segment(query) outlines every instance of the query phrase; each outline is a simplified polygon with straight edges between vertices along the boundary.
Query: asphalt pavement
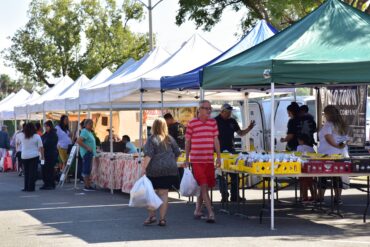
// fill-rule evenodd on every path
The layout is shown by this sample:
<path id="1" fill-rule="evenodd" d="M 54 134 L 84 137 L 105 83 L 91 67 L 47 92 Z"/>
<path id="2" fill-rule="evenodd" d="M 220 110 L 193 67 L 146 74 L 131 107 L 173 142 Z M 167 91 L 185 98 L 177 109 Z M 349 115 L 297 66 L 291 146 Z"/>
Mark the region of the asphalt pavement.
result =
<path id="1" fill-rule="evenodd" d="M 259 217 L 261 210 L 261 190 L 256 189 L 246 191 L 247 202 L 243 205 L 228 205 L 229 213 L 225 213 L 219 203 L 214 203 L 216 213 L 216 224 L 207 224 L 204 220 L 193 220 L 194 204 L 188 202 L 187 198 L 178 198 L 177 193 L 172 192 L 166 227 L 152 226 L 142 226 L 143 221 L 146 217 L 145 209 L 128 207 L 129 195 L 116 191 L 113 195 L 107 190 L 100 190 L 92 192 L 83 192 L 81 183 L 78 189 L 74 189 L 72 183 L 67 183 L 61 188 L 51 191 L 22 192 L 23 178 L 14 173 L 0 173 L 0 246 L 25 246 L 29 247 L 38 246 L 148 246 L 174 246 L 210 246 L 214 247 L 223 246 L 296 246 L 304 244 L 305 246 L 370 246 L 370 223 L 363 223 L 362 218 L 366 202 L 366 194 L 353 189 L 344 190 L 343 200 L 344 204 L 340 209 L 344 219 L 334 215 L 328 215 L 330 202 L 328 197 L 322 210 L 308 206 L 296 205 L 294 198 L 294 188 L 290 188 L 279 193 L 279 202 L 276 202 L 276 230 L 270 230 L 270 213 L 267 208 L 263 213 L 262 224 Z M 215 201 L 219 200 L 219 194 L 216 190 L 213 195 Z M 41 186 L 40 180 L 37 187 Z"/>

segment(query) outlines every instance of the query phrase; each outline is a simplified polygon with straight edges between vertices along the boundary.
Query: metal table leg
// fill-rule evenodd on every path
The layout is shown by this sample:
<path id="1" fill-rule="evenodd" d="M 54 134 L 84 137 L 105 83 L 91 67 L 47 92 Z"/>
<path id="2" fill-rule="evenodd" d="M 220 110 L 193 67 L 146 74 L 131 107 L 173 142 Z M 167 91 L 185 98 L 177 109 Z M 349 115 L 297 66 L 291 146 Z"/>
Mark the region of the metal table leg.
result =
<path id="1" fill-rule="evenodd" d="M 367 187 L 366 191 L 367 195 L 367 201 L 365 210 L 363 216 L 363 222 L 366 223 L 367 217 L 367 212 L 369 207 L 370 201 L 370 178 L 368 175 L 367 178 Z"/>

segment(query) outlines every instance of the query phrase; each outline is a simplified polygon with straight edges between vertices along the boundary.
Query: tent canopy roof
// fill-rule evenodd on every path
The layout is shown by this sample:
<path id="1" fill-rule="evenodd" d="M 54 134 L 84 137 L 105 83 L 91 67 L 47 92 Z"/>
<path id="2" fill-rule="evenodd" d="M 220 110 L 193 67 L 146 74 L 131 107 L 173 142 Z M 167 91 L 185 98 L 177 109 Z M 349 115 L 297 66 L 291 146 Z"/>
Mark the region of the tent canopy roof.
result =
<path id="1" fill-rule="evenodd" d="M 370 79 L 370 16 L 358 10 L 339 0 L 328 0 L 318 8 L 301 20 L 277 34 L 271 38 L 248 50 L 220 63 L 204 68 L 204 82 L 203 86 L 205 89 L 226 88 L 259 87 L 268 86 L 271 82 L 275 82 L 276 86 L 283 86 L 287 84 L 301 85 L 335 83 L 343 84 L 356 83 L 368 83 Z"/>
<path id="2" fill-rule="evenodd" d="M 145 90 L 160 90 L 160 78 L 165 75 L 169 75 L 170 76 L 180 74 L 191 70 L 203 64 L 213 58 L 219 55 L 222 52 L 198 34 L 195 34 L 189 39 L 173 54 L 167 59 L 160 64 L 144 74 L 131 80 L 125 80 L 118 84 L 111 85 L 111 91 L 110 95 L 111 101 L 124 101 L 127 96 L 136 92 L 142 89 Z"/>
<path id="3" fill-rule="evenodd" d="M 165 76 L 161 78 L 161 87 L 163 90 L 176 89 L 198 89 L 202 83 L 202 75 L 203 69 L 207 66 L 218 63 L 227 59 L 256 45 L 274 35 L 278 31 L 274 28 L 264 20 L 259 20 L 256 24 L 253 29 L 249 32 L 238 42 L 230 48 L 220 55 L 204 64 L 196 68 L 189 72 L 180 75 L 172 76 Z"/>

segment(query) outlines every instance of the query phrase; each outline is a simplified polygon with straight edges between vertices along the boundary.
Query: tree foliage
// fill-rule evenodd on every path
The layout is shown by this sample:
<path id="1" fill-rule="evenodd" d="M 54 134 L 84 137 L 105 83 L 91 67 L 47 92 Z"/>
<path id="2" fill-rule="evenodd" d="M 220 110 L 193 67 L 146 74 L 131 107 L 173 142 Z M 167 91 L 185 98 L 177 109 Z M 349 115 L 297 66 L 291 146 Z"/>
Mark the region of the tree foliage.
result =
<path id="1" fill-rule="evenodd" d="M 85 22 L 85 34 L 88 41 L 86 51 L 83 56 L 82 64 L 82 69 L 86 75 L 91 77 L 104 67 L 108 67 L 113 70 L 124 61 L 131 57 L 137 59 L 141 58 L 148 50 L 148 40 L 146 35 L 133 33 L 129 28 L 127 24 L 131 19 L 141 20 L 143 16 L 143 10 L 141 6 L 136 3 L 132 4 L 127 0 L 124 1 L 122 9 L 117 8 L 115 1 L 107 0 L 107 6 L 101 6 L 98 0 L 83 0 L 81 4 L 83 15 Z"/>
<path id="2" fill-rule="evenodd" d="M 22 88 L 26 90 L 30 93 L 36 89 L 37 83 L 34 83 L 26 78 L 21 78 L 17 80 L 12 80 L 9 76 L 5 74 L 1 74 L 0 77 L 0 99 L 2 99 L 13 92 L 17 92 Z"/>
<path id="3" fill-rule="evenodd" d="M 7 65 L 13 66 L 25 76 L 44 83 L 50 86 L 49 77 L 58 77 L 68 75 L 74 80 L 82 74 L 92 77 L 104 67 L 115 68 L 131 57 L 138 58 L 148 51 L 148 40 L 144 34 L 137 34 L 132 32 L 126 24 L 131 20 L 141 20 L 143 16 L 143 10 L 141 5 L 125 0 L 122 6 L 117 6 L 116 0 L 84 0 L 80 1 L 70 0 L 32 0 L 28 9 L 29 21 L 25 26 L 18 30 L 11 39 L 12 43 L 11 47 L 2 52 L 7 61 Z"/>
<path id="4" fill-rule="evenodd" d="M 247 13 L 241 21 L 241 26 L 244 31 L 252 26 L 259 19 L 264 19 L 266 20 L 276 27 L 280 29 L 287 27 L 306 15 L 323 3 L 325 0 L 179 0 L 180 7 L 176 19 L 176 23 L 180 25 L 189 20 L 194 22 L 197 27 L 203 27 L 203 29 L 208 31 L 212 29 L 213 26 L 219 22 L 225 9 L 230 8 L 237 12 L 244 9 Z M 366 0 L 344 0 L 353 6 L 370 13 L 370 1 Z"/>

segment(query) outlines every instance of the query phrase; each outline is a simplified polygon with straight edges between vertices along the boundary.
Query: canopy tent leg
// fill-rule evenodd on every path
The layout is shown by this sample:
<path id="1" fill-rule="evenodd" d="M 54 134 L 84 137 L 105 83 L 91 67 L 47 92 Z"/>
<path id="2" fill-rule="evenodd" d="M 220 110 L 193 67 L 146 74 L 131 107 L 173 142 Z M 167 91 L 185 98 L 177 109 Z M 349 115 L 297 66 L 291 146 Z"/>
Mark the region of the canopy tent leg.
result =
<path id="1" fill-rule="evenodd" d="M 274 148 L 275 140 L 275 131 L 274 127 L 275 109 L 275 86 L 274 82 L 271 82 L 271 141 L 270 151 L 271 155 L 271 176 L 270 180 L 271 192 L 271 199 L 270 203 L 271 203 L 270 207 L 271 213 L 271 230 L 275 230 L 274 221 L 274 198 L 275 200 L 274 193 L 274 164 L 275 152 Z"/>
<path id="2" fill-rule="evenodd" d="M 205 95 L 204 90 L 201 86 L 200 91 L 200 99 L 201 101 L 205 99 Z"/>
<path id="3" fill-rule="evenodd" d="M 164 90 L 161 90 L 161 114 L 163 118 L 164 115 Z"/>
<path id="4" fill-rule="evenodd" d="M 112 131 L 113 125 L 113 113 L 112 104 L 110 101 L 110 128 L 109 132 L 110 138 L 109 137 L 110 145 L 110 153 L 111 159 L 113 156 L 113 129 Z M 110 186 L 110 191 L 112 195 L 113 193 L 113 173 L 111 173 Z"/>
<path id="5" fill-rule="evenodd" d="M 244 121 L 243 126 L 244 129 L 247 128 L 248 125 L 250 121 L 249 106 L 249 93 L 245 93 L 245 95 L 243 105 L 243 112 L 244 116 L 243 117 Z M 243 137 L 242 136 L 243 144 L 243 151 L 250 151 L 250 137 L 249 139 L 250 134 L 248 132 L 248 134 Z"/>
<path id="6" fill-rule="evenodd" d="M 43 104 L 43 125 L 46 121 L 46 117 L 45 108 L 45 101 Z"/>
<path id="7" fill-rule="evenodd" d="M 17 131 L 17 121 L 15 116 L 14 121 L 14 133 L 18 132 Z"/>
<path id="8" fill-rule="evenodd" d="M 140 177 L 142 165 L 142 152 L 143 140 L 142 136 L 143 128 L 143 97 L 144 89 L 141 89 L 140 92 L 140 107 L 139 122 L 140 120 L 139 127 L 139 153 L 138 157 L 139 165 L 139 170 L 138 168 L 139 174 L 138 174 Z"/>
<path id="9" fill-rule="evenodd" d="M 78 163 L 79 151 L 79 147 L 77 144 L 76 164 L 75 169 L 75 176 L 74 185 L 74 189 L 77 189 L 77 184 L 78 168 L 79 164 Z M 78 111 L 78 116 L 77 131 L 76 138 L 79 138 L 80 132 L 79 134 L 80 130 L 80 106 L 79 104 Z"/>
<path id="10" fill-rule="evenodd" d="M 298 101 L 297 100 L 297 90 L 298 89 L 294 88 L 293 97 L 294 95 L 294 102 Z"/>

